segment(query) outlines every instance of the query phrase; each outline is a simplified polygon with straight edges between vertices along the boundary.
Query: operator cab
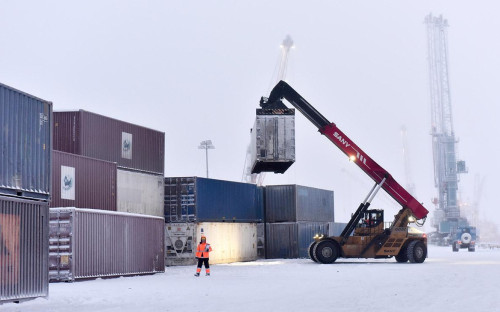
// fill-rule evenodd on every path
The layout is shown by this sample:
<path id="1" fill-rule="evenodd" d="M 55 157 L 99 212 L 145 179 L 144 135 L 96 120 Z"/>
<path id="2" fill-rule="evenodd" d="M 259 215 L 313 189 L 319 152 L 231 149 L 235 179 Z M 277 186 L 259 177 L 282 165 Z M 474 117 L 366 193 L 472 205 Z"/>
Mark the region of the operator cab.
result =
<path id="1" fill-rule="evenodd" d="M 357 227 L 360 228 L 374 228 L 378 226 L 379 224 L 383 224 L 384 220 L 384 211 L 382 210 L 368 210 L 363 213 L 362 217 L 359 222 Z"/>

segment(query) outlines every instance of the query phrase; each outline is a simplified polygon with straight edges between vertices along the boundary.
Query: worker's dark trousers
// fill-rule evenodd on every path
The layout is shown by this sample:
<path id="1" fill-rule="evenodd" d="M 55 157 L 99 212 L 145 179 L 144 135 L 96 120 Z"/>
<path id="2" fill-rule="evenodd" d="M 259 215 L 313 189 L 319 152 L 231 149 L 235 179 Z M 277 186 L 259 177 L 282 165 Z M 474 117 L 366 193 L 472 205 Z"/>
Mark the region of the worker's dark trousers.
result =
<path id="1" fill-rule="evenodd" d="M 198 263 L 197 268 L 201 270 L 202 265 L 204 264 L 206 270 L 209 272 L 209 258 L 198 258 Z"/>

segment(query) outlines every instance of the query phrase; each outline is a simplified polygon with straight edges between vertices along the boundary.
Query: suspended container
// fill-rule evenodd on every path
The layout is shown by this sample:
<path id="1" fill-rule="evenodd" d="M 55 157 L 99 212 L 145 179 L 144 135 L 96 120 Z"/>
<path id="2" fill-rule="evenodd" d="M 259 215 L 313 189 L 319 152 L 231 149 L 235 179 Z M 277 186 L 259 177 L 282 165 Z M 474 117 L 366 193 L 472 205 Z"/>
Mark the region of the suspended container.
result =
<path id="1" fill-rule="evenodd" d="M 165 133 L 82 110 L 67 112 L 54 112 L 54 149 L 66 152 L 117 163 L 118 167 L 164 175 L 164 159 Z"/>
<path id="2" fill-rule="evenodd" d="M 195 256 L 197 246 L 200 242 L 201 235 L 205 235 L 213 250 L 210 254 L 210 264 L 216 264 L 249 261 L 253 261 L 258 258 L 257 251 L 257 223 L 236 223 L 214 222 L 202 222 L 200 223 L 171 223 L 165 224 L 166 262 L 166 266 L 185 265 L 192 265 L 197 263 Z"/>
<path id="3" fill-rule="evenodd" d="M 17 302 L 29 299 L 48 296 L 48 203 L 41 201 L 35 201 L 17 198 L 0 196 L 0 303 L 13 301 Z"/>
<path id="4" fill-rule="evenodd" d="M 52 122 L 52 103 L 33 96 L 0 83 L 0 194 L 49 201 L 51 191 L 51 176 Z"/>
<path id="5" fill-rule="evenodd" d="M 49 266 L 50 281 L 74 281 L 78 279 L 147 274 L 164 272 L 164 220 L 158 217 L 98 210 L 71 208 L 51 208 L 50 213 L 50 229 Z"/>
<path id="6" fill-rule="evenodd" d="M 165 222 L 263 222 L 263 210 L 262 189 L 253 184 L 235 182 L 195 177 L 183 177 L 179 178 L 165 178 Z"/>
<path id="7" fill-rule="evenodd" d="M 313 237 L 317 234 L 328 235 L 328 222 L 288 222 L 286 223 L 266 223 L 266 239 L 265 243 L 266 249 L 266 258 L 270 259 L 279 258 L 291 259 L 296 258 L 308 258 L 308 246 L 314 241 Z"/>
<path id="8" fill-rule="evenodd" d="M 275 222 L 295 222 L 304 221 L 327 222 L 334 222 L 334 192 L 327 190 L 297 185 L 273 185 L 265 187 L 265 192 L 266 222 L 274 223 Z"/>
<path id="9" fill-rule="evenodd" d="M 117 189 L 117 168 L 116 163 L 94 159 L 83 156 L 57 151 L 53 151 L 52 182 L 52 188 L 53 192 L 52 197 L 51 207 L 70 207 L 85 208 L 116 211 Z"/>
<path id="10" fill-rule="evenodd" d="M 295 109 L 270 110 L 264 109 L 257 109 L 257 113 L 255 122 L 251 132 L 251 153 L 252 173 L 270 172 L 279 173 L 284 173 L 295 161 Z"/>
<path id="11" fill-rule="evenodd" d="M 164 216 L 164 179 L 163 175 L 149 174 L 141 172 L 118 169 L 117 174 L 117 211 L 156 216 L 163 218 Z"/>

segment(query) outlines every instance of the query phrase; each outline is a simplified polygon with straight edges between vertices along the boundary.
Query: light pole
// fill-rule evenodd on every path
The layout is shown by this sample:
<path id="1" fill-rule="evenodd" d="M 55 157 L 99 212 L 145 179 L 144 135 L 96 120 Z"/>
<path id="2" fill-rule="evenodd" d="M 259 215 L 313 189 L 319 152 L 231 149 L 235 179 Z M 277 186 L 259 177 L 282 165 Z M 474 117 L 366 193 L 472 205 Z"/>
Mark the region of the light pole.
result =
<path id="1" fill-rule="evenodd" d="M 205 149 L 206 153 L 206 174 L 207 178 L 209 177 L 208 160 L 208 149 L 215 149 L 215 146 L 213 145 L 211 140 L 206 140 L 201 142 L 198 148 L 201 149 Z"/>

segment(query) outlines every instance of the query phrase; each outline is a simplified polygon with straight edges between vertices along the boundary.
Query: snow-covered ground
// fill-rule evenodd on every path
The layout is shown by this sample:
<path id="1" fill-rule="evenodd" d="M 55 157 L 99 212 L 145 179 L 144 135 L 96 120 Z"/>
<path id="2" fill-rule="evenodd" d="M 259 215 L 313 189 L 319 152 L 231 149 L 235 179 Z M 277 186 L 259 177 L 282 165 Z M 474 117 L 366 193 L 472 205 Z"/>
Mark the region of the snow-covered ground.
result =
<path id="1" fill-rule="evenodd" d="M 478 249 L 474 254 L 461 249 L 459 253 L 452 253 L 451 248 L 429 246 L 429 258 L 422 264 L 400 264 L 392 260 L 358 260 L 340 259 L 333 265 L 318 265 L 307 259 L 291 260 L 268 260 L 212 266 L 212 276 L 193 277 L 195 267 L 171 267 L 163 274 L 50 284 L 50 298 L 38 299 L 18 304 L 10 303 L 0 306 L 1 312 L 24 311 L 59 311 L 63 312 L 94 311 L 115 311 L 119 312 L 138 311 L 285 311 L 289 312 L 298 311 L 399 311 L 500 311 L 500 250 Z"/>

